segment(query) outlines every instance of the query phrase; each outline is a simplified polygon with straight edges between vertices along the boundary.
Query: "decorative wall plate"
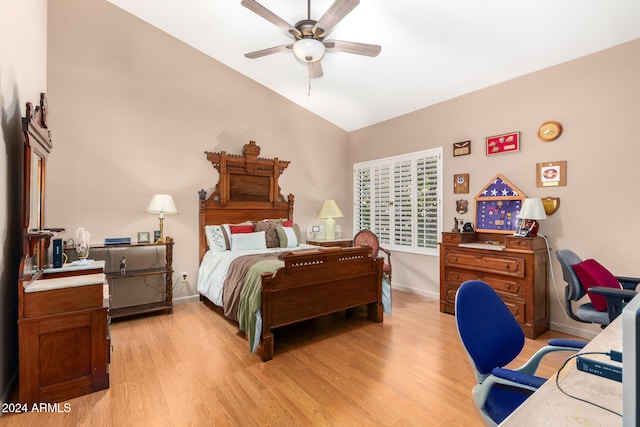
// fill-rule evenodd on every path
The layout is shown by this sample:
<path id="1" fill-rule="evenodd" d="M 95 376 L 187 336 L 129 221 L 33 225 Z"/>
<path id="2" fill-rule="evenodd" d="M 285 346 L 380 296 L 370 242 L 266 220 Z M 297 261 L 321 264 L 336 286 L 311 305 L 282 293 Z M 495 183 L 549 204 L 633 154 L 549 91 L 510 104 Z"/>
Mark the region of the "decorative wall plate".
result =
<path id="1" fill-rule="evenodd" d="M 562 126 L 559 122 L 555 121 L 547 121 L 540 126 L 538 132 L 538 137 L 541 141 L 546 142 L 550 142 L 555 140 L 561 135 L 562 131 Z"/>
<path id="2" fill-rule="evenodd" d="M 542 201 L 543 205 L 546 215 L 551 215 L 556 212 L 559 208 L 560 202 L 560 198 L 556 197 L 544 197 L 546 198 L 542 198 Z"/>

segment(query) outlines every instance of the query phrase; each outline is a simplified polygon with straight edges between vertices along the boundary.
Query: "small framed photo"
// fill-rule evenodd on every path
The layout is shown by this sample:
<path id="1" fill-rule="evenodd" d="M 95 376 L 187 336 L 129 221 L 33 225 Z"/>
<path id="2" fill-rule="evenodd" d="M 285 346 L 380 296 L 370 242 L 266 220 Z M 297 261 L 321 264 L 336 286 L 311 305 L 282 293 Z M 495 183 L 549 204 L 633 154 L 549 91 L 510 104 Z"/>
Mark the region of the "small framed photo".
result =
<path id="1" fill-rule="evenodd" d="M 469 174 L 468 173 L 464 174 L 454 174 L 454 194 L 460 194 L 469 193 Z"/>
<path id="2" fill-rule="evenodd" d="M 519 132 L 514 132 L 506 134 L 498 135 L 486 138 L 486 155 L 489 156 L 489 155 L 502 153 L 515 151 L 519 151 Z"/>
<path id="3" fill-rule="evenodd" d="M 536 170 L 536 175 L 537 187 L 566 186 L 567 161 L 555 161 L 549 162 L 537 163 Z"/>
<path id="4" fill-rule="evenodd" d="M 453 156 L 456 157 L 456 156 L 469 155 L 471 152 L 471 142 L 469 139 L 468 141 L 458 142 L 453 144 Z"/>
<path id="5" fill-rule="evenodd" d="M 138 232 L 137 235 L 137 242 L 140 243 L 150 243 L 150 233 L 148 232 Z"/>

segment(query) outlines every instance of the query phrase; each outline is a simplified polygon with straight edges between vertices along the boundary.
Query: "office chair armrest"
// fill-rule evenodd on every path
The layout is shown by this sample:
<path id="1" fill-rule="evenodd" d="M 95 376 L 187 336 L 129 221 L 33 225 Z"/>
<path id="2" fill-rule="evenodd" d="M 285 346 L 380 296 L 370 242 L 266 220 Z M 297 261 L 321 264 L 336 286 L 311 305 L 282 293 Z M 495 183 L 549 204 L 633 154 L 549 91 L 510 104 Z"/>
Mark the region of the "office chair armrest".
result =
<path id="1" fill-rule="evenodd" d="M 546 379 L 534 375 L 528 374 L 513 370 L 504 368 L 494 368 L 492 371 L 492 375 L 503 380 L 506 380 L 514 384 L 526 386 L 536 389 L 542 386 L 546 380 Z M 500 382 L 500 383 L 504 384 L 504 382 Z"/>
<path id="2" fill-rule="evenodd" d="M 627 301 L 633 298 L 637 293 L 636 291 L 625 289 L 618 289 L 606 287 L 601 287 L 598 286 L 594 287 L 590 287 L 587 291 L 604 296 L 608 304 L 610 299 L 615 302 L 616 301 Z"/>
<path id="3" fill-rule="evenodd" d="M 567 350 L 574 349 L 578 350 L 584 348 L 589 341 L 571 339 L 555 338 L 548 341 L 548 346 L 559 347 L 564 347 L 563 350 Z"/>
<path id="4" fill-rule="evenodd" d="M 514 370 L 529 375 L 534 375 L 543 357 L 549 353 L 559 351 L 567 351 L 576 352 L 583 348 L 588 343 L 580 340 L 558 339 L 549 340 L 549 345 L 539 349 L 524 365 Z"/>
<path id="5" fill-rule="evenodd" d="M 624 289 L 633 290 L 635 290 L 637 286 L 640 282 L 640 278 L 636 278 L 620 276 L 616 276 L 616 279 L 620 282 Z"/>
<path id="6" fill-rule="evenodd" d="M 591 287 L 588 291 L 597 294 L 602 295 L 605 297 L 607 304 L 607 310 L 610 323 L 620 315 L 625 304 L 633 298 L 638 293 L 634 291 L 626 289 L 617 289 L 605 287 Z"/>

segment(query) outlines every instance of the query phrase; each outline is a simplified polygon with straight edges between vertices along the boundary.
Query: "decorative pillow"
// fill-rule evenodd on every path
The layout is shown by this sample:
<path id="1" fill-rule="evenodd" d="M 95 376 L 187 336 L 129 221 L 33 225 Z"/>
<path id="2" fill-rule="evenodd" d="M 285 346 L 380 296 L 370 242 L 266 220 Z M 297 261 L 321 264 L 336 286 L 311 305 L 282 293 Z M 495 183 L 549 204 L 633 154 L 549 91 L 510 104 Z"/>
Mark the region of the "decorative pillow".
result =
<path id="1" fill-rule="evenodd" d="M 249 225 L 231 225 L 229 226 L 231 234 L 252 233 L 256 231 L 253 224 Z"/>
<path id="2" fill-rule="evenodd" d="M 300 229 L 298 224 L 292 222 L 294 221 L 291 220 L 286 220 L 282 222 L 282 226 L 285 227 L 292 227 L 296 235 L 298 243 L 302 243 L 303 242 L 302 237 L 302 233 Z"/>
<path id="3" fill-rule="evenodd" d="M 278 235 L 280 247 L 289 248 L 298 246 L 298 240 L 295 232 L 293 227 L 289 227 L 277 226 L 276 231 Z"/>
<path id="4" fill-rule="evenodd" d="M 240 233 L 232 234 L 231 239 L 231 250 L 236 251 L 245 250 L 249 250 L 266 249 L 265 231 L 259 231 L 261 232 L 245 233 Z"/>
<path id="5" fill-rule="evenodd" d="M 269 248 L 279 247 L 278 235 L 276 231 L 276 227 L 282 223 L 279 221 L 263 221 L 254 223 L 255 231 L 265 231 L 266 247 Z"/>
<path id="6" fill-rule="evenodd" d="M 604 296 L 590 293 L 588 289 L 595 286 L 607 287 L 617 289 L 623 289 L 617 278 L 604 267 L 596 261 L 592 259 L 588 259 L 572 266 L 583 287 L 587 292 L 590 299 L 595 310 L 602 312 L 607 310 L 607 304 Z"/>
<path id="7" fill-rule="evenodd" d="M 228 249 L 228 243 L 224 232 L 221 226 L 214 225 L 205 226 L 205 234 L 207 242 L 209 249 L 215 253 L 223 251 Z"/>

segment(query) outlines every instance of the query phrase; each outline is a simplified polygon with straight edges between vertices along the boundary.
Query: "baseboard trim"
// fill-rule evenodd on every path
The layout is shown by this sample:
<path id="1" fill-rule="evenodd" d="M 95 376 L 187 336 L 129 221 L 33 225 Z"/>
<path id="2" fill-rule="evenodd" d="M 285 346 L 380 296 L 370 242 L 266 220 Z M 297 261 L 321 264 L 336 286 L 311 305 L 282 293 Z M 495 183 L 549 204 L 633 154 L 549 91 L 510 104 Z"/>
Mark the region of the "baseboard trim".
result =
<path id="1" fill-rule="evenodd" d="M 590 340 L 594 338 L 599 334 L 601 330 L 595 331 L 591 331 L 576 327 L 567 324 L 555 322 L 550 322 L 550 329 L 560 332 L 576 336 L 582 338 Z"/>
<path id="2" fill-rule="evenodd" d="M 420 295 L 433 300 L 439 301 L 439 292 L 433 292 L 401 284 L 392 281 L 392 289 L 395 289 L 409 293 Z"/>
<path id="3" fill-rule="evenodd" d="M 199 295 L 191 295 L 189 296 L 179 297 L 173 299 L 173 304 L 176 305 L 194 302 L 198 302 L 199 300 Z"/>

